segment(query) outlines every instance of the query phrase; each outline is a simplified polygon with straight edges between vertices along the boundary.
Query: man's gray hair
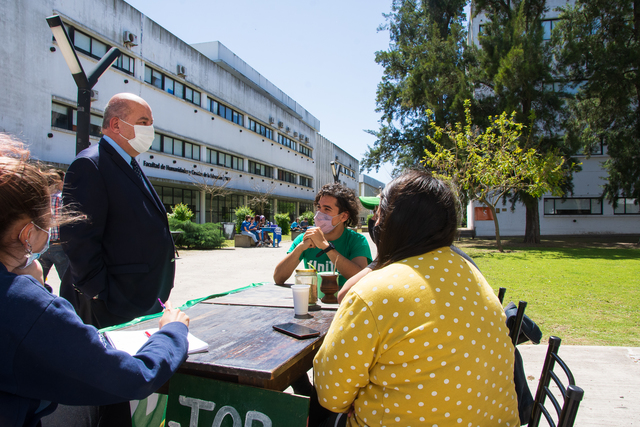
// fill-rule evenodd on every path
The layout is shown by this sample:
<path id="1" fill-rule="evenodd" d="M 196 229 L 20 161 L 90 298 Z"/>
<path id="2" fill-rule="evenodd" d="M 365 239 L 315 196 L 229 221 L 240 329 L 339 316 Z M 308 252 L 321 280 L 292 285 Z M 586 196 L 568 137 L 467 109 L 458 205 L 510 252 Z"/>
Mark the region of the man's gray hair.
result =
<path id="1" fill-rule="evenodd" d="M 131 100 L 125 98 L 115 97 L 110 100 L 105 108 L 102 126 L 102 129 L 109 129 L 111 118 L 117 117 L 122 119 L 128 117 L 131 112 L 131 108 L 130 104 Z"/>

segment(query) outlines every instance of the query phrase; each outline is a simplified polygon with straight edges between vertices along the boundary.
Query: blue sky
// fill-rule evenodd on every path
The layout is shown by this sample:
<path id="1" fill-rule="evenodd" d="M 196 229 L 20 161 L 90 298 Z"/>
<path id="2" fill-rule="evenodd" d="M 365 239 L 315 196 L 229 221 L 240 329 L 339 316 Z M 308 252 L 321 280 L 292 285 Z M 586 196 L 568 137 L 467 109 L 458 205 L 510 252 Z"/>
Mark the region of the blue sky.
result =
<path id="1" fill-rule="evenodd" d="M 385 20 L 382 14 L 390 12 L 391 0 L 325 0 L 321 1 L 299 0 L 247 0 L 242 2 L 210 0 L 125 0 L 131 5 L 189 44 L 218 40 L 320 120 L 320 133 L 360 160 L 375 138 L 364 132 L 365 128 L 377 130 L 380 114 L 375 112 L 376 88 L 382 77 L 382 67 L 375 63 L 375 51 L 388 49 L 389 43 L 388 32 L 376 30 Z M 372 171 L 367 174 L 385 183 L 390 180 L 391 166 L 386 164 L 378 173 Z"/>

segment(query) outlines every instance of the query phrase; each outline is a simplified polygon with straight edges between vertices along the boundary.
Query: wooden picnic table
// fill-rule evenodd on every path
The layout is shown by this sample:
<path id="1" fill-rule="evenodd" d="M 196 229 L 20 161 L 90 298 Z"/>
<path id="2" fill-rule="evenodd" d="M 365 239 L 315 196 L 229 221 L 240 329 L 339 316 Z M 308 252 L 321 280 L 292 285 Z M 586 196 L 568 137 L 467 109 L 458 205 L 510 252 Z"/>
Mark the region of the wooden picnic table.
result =
<path id="1" fill-rule="evenodd" d="M 291 288 L 291 284 L 277 285 L 274 282 L 262 285 L 239 292 L 203 301 L 202 303 L 220 305 L 230 305 L 259 306 L 266 307 L 293 308 L 293 298 Z M 339 305 L 337 304 L 326 304 L 318 299 L 316 310 L 323 310 L 336 311 Z M 312 309 L 311 313 L 317 312 Z"/>
<path id="2" fill-rule="evenodd" d="M 184 374 L 215 379 L 274 390 L 283 391 L 295 380 L 312 368 L 313 359 L 324 339 L 334 315 L 334 311 L 323 310 L 311 313 L 311 319 L 293 319 L 293 309 L 287 308 L 244 305 L 232 305 L 201 303 L 186 310 L 190 318 L 190 333 L 210 344 L 208 352 L 191 354 L 177 372 Z M 321 331 L 320 337 L 301 340 L 297 339 L 273 330 L 272 326 L 290 322 L 297 323 Z M 124 329 L 135 330 L 157 327 L 157 318 Z M 159 391 L 167 393 L 167 384 Z"/>

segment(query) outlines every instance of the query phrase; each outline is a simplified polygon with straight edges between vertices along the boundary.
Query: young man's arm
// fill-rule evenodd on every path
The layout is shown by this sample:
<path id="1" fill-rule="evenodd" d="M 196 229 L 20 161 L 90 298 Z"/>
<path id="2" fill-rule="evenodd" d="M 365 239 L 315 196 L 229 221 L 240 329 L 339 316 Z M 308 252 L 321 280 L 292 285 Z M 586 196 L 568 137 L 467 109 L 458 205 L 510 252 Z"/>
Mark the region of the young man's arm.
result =
<path id="1" fill-rule="evenodd" d="M 283 260 L 276 266 L 273 277 L 276 284 L 283 284 L 291 275 L 299 264 L 302 253 L 307 249 L 311 247 L 311 242 L 307 241 L 303 241 L 294 248 L 294 250 L 287 254 Z"/>

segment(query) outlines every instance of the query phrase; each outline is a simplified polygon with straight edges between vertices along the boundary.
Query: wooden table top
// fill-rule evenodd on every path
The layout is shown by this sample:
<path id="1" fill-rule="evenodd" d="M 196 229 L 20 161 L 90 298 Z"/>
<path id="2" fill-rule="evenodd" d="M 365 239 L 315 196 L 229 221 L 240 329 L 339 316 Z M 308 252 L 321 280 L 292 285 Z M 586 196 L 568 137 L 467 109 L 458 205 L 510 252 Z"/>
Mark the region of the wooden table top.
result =
<path id="1" fill-rule="evenodd" d="M 291 284 L 277 285 L 273 283 L 269 283 L 239 292 L 203 301 L 201 302 L 206 304 L 225 305 L 259 306 L 264 307 L 276 307 L 293 309 L 293 299 L 292 292 L 290 288 Z M 338 304 L 326 304 L 319 300 L 317 302 L 317 310 L 323 310 L 336 311 L 339 306 Z M 312 310 L 311 314 L 317 312 Z"/>
<path id="2" fill-rule="evenodd" d="M 313 358 L 323 341 L 334 315 L 333 311 L 319 311 L 312 313 L 309 319 L 293 319 L 293 309 L 270 307 L 210 304 L 199 303 L 186 311 L 190 318 L 190 333 L 210 344 L 208 352 L 191 354 L 178 372 L 186 374 L 218 379 L 276 390 L 284 390 L 296 379 L 312 367 Z M 272 325 L 294 322 L 322 332 L 319 337 L 302 340 L 297 339 L 273 330 Z M 152 326 L 157 328 L 157 318 L 125 329 L 132 330 L 145 329 Z"/>

